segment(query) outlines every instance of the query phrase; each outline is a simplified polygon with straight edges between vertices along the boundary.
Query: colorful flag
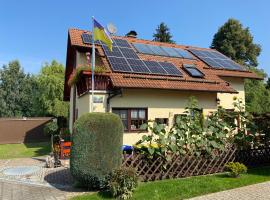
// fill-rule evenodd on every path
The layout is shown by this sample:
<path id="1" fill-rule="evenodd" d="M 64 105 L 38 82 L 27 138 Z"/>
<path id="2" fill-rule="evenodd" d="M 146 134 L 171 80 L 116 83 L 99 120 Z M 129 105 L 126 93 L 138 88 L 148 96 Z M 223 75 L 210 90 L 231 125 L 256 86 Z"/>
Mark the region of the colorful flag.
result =
<path id="1" fill-rule="evenodd" d="M 100 24 L 94 19 L 93 20 L 94 26 L 93 30 L 94 38 L 95 42 L 97 40 L 99 40 L 103 42 L 107 45 L 111 52 L 112 50 L 112 44 L 113 42 L 110 36 L 104 27 Z"/>

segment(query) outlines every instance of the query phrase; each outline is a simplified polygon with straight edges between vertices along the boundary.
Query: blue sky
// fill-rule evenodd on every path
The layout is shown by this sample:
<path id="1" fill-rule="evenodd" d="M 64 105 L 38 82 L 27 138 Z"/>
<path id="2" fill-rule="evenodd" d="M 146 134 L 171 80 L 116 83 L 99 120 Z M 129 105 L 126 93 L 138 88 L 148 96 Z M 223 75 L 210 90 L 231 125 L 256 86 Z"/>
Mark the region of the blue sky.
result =
<path id="1" fill-rule="evenodd" d="M 148 39 L 152 39 L 153 32 L 160 22 L 164 22 L 170 27 L 173 38 L 178 44 L 182 44 L 203 47 L 209 47 L 211 43 L 213 36 L 221 25 L 230 17 L 240 20 L 244 26 L 248 26 L 254 37 L 254 41 L 262 45 L 262 52 L 259 58 L 259 67 L 263 69 L 270 75 L 270 60 L 269 56 L 270 48 L 270 14 L 269 10 L 270 6 L 270 1 L 266 0 L 218 0 L 172 0 L 168 1 L 162 0 L 113 0 L 108 1 L 88 0 L 47 0 L 43 1 L 33 0 L 26 0 L 22 1 L 14 0 L 1 1 L 0 18 L 0 66 L 14 59 L 19 59 L 25 71 L 33 73 L 39 72 L 42 63 L 56 59 L 65 65 L 68 28 L 90 29 L 91 25 L 91 18 L 92 14 L 103 26 L 112 21 L 117 26 L 118 30 L 117 35 L 124 35 L 130 30 L 136 30 L 139 38 Z"/>

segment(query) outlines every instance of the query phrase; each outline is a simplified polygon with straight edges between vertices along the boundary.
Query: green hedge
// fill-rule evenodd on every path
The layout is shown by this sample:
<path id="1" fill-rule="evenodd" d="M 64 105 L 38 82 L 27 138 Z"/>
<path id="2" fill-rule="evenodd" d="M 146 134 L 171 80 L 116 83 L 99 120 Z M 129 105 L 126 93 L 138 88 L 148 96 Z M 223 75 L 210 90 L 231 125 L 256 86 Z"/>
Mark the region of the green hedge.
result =
<path id="1" fill-rule="evenodd" d="M 71 157 L 70 161 L 71 167 L 71 172 L 74 178 L 78 181 L 80 185 L 85 186 L 92 189 L 98 189 L 103 188 L 107 175 L 117 168 L 121 165 L 122 154 L 121 147 L 123 143 L 123 126 L 121 120 L 118 115 L 110 113 L 88 113 L 83 115 L 75 122 L 74 129 L 74 133 L 72 138 L 73 144 L 71 150 Z"/>

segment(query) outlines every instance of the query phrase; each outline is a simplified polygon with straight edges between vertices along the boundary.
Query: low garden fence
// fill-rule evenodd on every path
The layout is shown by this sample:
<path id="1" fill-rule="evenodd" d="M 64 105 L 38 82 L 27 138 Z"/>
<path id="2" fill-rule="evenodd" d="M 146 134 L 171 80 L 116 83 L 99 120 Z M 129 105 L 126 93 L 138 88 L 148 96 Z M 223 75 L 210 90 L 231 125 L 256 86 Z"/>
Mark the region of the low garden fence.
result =
<path id="1" fill-rule="evenodd" d="M 135 153 L 130 155 L 126 154 L 123 154 L 123 162 L 122 166 L 127 167 L 132 167 L 136 169 L 140 178 L 144 181 L 152 181 L 157 180 L 178 178 L 192 176 L 211 174 L 225 171 L 224 170 L 224 166 L 227 162 L 231 162 L 235 160 L 236 149 L 232 148 L 222 153 L 218 156 L 212 157 L 197 157 L 188 155 L 184 156 L 175 154 L 172 154 L 170 161 L 166 161 L 160 157 L 154 158 L 151 159 L 142 154 L 137 154 Z"/>
<path id="2" fill-rule="evenodd" d="M 135 168 L 142 181 L 151 181 L 158 180 L 179 178 L 193 176 L 212 174 L 216 173 L 223 172 L 225 167 L 225 164 L 229 162 L 240 162 L 244 164 L 249 167 L 255 167 L 270 166 L 270 147 L 266 148 L 262 148 L 243 150 L 237 150 L 237 148 L 233 148 L 229 149 L 214 157 L 206 157 L 198 156 L 200 157 L 186 155 L 182 155 L 172 154 L 169 161 L 165 160 L 161 157 L 152 158 L 148 158 L 144 155 L 135 153 L 131 154 L 123 154 L 123 161 L 122 166 Z"/>
<path id="3" fill-rule="evenodd" d="M 261 147 L 263 148 L 253 149 L 241 150 L 237 151 L 236 158 L 237 161 L 243 163 L 249 167 L 255 167 L 266 166 L 270 166 L 270 147 Z"/>

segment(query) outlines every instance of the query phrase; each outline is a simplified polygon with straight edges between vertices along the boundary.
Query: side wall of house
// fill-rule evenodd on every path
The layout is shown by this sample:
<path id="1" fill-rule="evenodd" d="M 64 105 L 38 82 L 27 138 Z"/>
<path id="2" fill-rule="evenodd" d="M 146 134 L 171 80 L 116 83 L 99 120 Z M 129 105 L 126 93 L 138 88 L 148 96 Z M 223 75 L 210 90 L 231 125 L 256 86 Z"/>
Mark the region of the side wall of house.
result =
<path id="1" fill-rule="evenodd" d="M 217 96 L 220 100 L 220 106 L 221 106 L 226 109 L 232 109 L 234 108 L 233 103 L 233 98 L 236 97 L 239 99 L 241 99 L 245 105 L 245 97 L 244 84 L 244 80 L 243 78 L 227 77 L 223 77 L 222 79 L 230 83 L 233 88 L 238 91 L 238 94 L 232 93 L 233 94 L 227 93 L 218 93 Z"/>
<path id="2" fill-rule="evenodd" d="M 217 109 L 216 97 L 216 93 L 204 92 L 194 92 L 180 91 L 158 90 L 151 90 L 145 89 L 141 90 L 137 89 L 127 89 L 123 91 L 122 96 L 117 96 L 111 99 L 110 106 L 110 111 L 112 111 L 112 108 L 147 108 L 148 112 L 148 120 L 155 120 L 155 118 L 168 118 L 170 127 L 173 123 L 175 114 L 179 114 L 183 113 L 188 102 L 189 96 L 194 96 L 199 102 L 199 106 L 203 109 L 203 113 L 206 115 L 213 111 Z M 124 144 L 128 144 L 130 145 L 135 143 L 146 133 L 125 133 L 123 138 Z"/>

